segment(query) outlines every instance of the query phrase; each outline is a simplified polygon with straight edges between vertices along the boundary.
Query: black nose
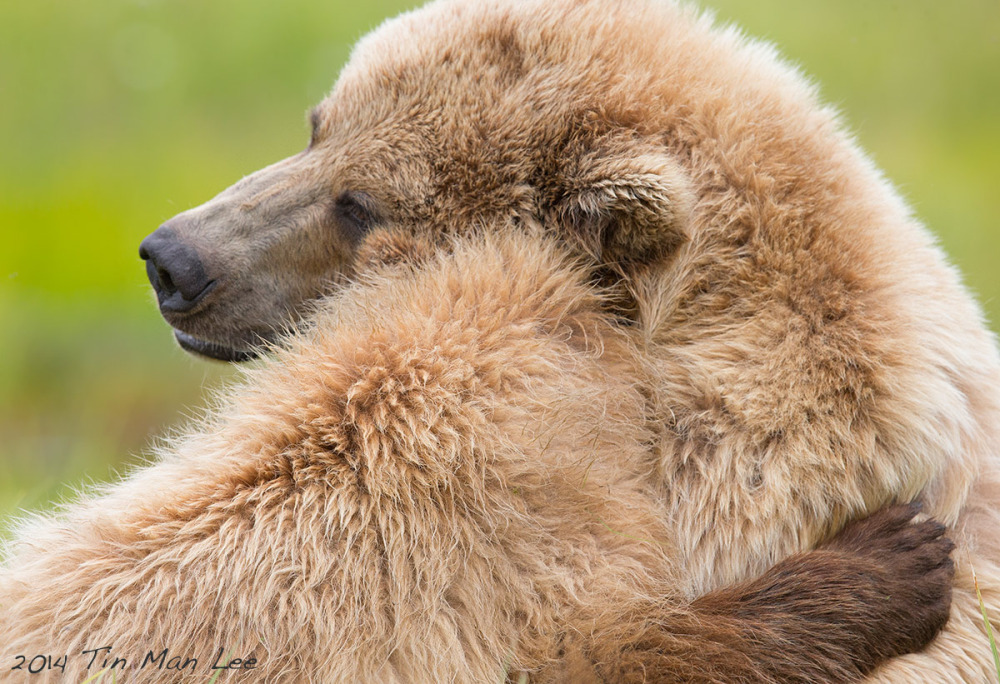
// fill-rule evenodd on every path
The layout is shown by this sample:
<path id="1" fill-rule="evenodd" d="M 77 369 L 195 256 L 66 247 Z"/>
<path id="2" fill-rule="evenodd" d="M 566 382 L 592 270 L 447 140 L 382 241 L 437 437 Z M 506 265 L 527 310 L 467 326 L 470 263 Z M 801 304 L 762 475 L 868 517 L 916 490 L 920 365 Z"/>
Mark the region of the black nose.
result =
<path id="1" fill-rule="evenodd" d="M 207 276 L 201 260 L 194 248 L 179 238 L 168 222 L 144 239 L 139 247 L 139 255 L 146 263 L 147 275 L 156 293 L 161 311 L 182 313 L 190 310 L 209 293 L 215 282 Z"/>

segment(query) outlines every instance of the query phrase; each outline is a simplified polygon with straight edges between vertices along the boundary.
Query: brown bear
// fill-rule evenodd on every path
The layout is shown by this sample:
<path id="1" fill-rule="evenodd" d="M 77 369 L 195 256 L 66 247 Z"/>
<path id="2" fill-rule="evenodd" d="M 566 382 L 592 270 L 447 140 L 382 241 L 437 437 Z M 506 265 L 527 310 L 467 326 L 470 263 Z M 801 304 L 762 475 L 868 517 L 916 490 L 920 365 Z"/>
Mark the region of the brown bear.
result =
<path id="1" fill-rule="evenodd" d="M 439 248 L 449 226 L 541 225 L 592 267 L 592 279 L 610 289 L 607 308 L 644 352 L 649 448 L 667 518 L 677 530 L 683 591 L 691 597 L 761 573 L 776 560 L 819 544 L 851 519 L 914 496 L 949 527 L 960 548 L 952 620 L 929 651 L 899 659 L 879 673 L 882 682 L 983 682 L 995 677 L 971 574 L 976 570 L 988 611 L 1000 616 L 1000 363 L 979 310 L 928 234 L 803 78 L 764 46 L 683 6 L 649 0 L 442 0 L 388 22 L 360 42 L 331 94 L 313 111 L 309 148 L 243 180 L 216 198 L 165 223 L 141 247 L 163 311 L 184 348 L 216 358 L 240 359 L 306 318 L 313 301 L 381 263 L 425 257 Z"/>
<path id="2" fill-rule="evenodd" d="M 508 223 L 453 241 L 418 264 L 381 265 L 324 302 L 310 329 L 292 338 L 203 424 L 162 451 L 157 462 L 52 517 L 25 522 L 0 574 L 0 637 L 5 681 L 82 681 L 104 671 L 125 682 L 204 682 L 226 664 L 229 680 L 272 682 L 516 682 L 640 682 L 757 683 L 855 681 L 884 659 L 925 646 L 948 616 L 952 569 L 940 523 L 908 524 L 916 509 L 899 505 L 852 526 L 819 549 L 781 561 L 757 578 L 687 600 L 688 574 L 681 551 L 688 531 L 673 523 L 651 446 L 663 437 L 649 419 L 645 350 L 636 345 L 635 332 L 607 313 L 606 293 L 592 282 L 592 264 L 574 259 L 553 235 Z"/>

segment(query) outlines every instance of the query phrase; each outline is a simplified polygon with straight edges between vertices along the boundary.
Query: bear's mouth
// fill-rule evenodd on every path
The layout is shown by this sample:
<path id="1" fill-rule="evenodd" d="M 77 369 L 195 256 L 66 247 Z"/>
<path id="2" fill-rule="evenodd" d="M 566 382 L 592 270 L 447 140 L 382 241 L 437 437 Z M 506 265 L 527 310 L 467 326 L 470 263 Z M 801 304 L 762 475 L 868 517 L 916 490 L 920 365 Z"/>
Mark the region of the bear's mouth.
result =
<path id="1" fill-rule="evenodd" d="M 233 348 L 221 344 L 200 339 L 174 328 L 173 332 L 176 339 L 181 348 L 190 353 L 210 359 L 228 362 L 243 362 L 251 360 L 259 356 L 259 351 L 255 349 L 243 350 Z"/>

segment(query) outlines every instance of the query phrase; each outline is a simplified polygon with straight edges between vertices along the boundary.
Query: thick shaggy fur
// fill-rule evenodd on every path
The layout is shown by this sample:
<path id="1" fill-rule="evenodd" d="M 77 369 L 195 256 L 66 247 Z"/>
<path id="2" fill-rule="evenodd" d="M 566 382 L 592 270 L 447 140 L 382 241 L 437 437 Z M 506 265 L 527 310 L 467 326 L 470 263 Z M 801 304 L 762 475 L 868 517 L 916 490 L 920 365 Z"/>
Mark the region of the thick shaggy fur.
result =
<path id="1" fill-rule="evenodd" d="M 657 438 L 646 421 L 644 354 L 633 334 L 610 321 L 584 267 L 547 239 L 529 239 L 512 232 L 506 239 L 471 240 L 417 268 L 393 268 L 326 303 L 311 333 L 294 338 L 274 361 L 254 371 L 224 407 L 161 454 L 158 462 L 52 518 L 25 523 L 0 575 L 0 633 L 5 669 L 12 654 L 68 653 L 67 672 L 49 671 L 31 680 L 80 681 L 122 657 L 134 668 L 152 654 L 199 660 L 192 670 L 114 668 L 130 681 L 205 681 L 217 650 L 258 663 L 245 679 L 272 682 L 498 682 L 523 668 L 538 682 L 852 682 L 884 658 L 920 648 L 948 615 L 952 548 L 937 523 L 907 524 L 915 509 L 900 506 L 855 525 L 821 550 L 783 561 L 756 580 L 707 594 L 688 606 L 680 592 L 689 572 L 676 562 L 687 531 L 673 527 L 649 445 Z M 85 651 L 107 646 L 92 665 Z M 21 682 L 25 671 L 4 674 Z"/>
<path id="2" fill-rule="evenodd" d="M 609 306 L 632 328 L 642 361 L 643 421 L 621 423 L 623 441 L 640 431 L 653 458 L 664 525 L 676 531 L 677 588 L 690 597 L 757 575 L 774 562 L 826 540 L 848 520 L 917 496 L 958 542 L 954 605 L 949 625 L 929 650 L 891 662 L 875 678 L 882 682 L 986 682 L 995 677 L 971 580 L 975 569 L 989 613 L 1000 616 L 1000 359 L 979 311 L 930 237 L 798 73 L 781 63 L 770 49 L 674 4 L 637 0 L 443 0 L 387 23 L 360 43 L 333 92 L 316 110 L 309 149 L 247 178 L 214 200 L 169 222 L 170 236 L 191 245 L 218 286 L 194 310 L 164 312 L 194 348 L 224 355 L 297 320 L 330 285 L 377 264 L 435 251 L 445 225 L 542 225 L 587 262 L 614 294 Z"/>

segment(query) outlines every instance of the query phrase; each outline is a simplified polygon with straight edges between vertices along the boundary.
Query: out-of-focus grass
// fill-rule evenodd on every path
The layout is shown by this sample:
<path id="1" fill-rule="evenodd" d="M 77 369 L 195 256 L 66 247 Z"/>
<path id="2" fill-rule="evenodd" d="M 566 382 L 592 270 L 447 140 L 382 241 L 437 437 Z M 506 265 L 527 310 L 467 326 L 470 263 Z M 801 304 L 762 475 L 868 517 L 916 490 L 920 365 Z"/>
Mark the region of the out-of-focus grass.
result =
<path id="1" fill-rule="evenodd" d="M 223 367 L 192 359 L 178 350 L 154 306 L 137 251 L 141 238 L 169 216 L 203 201 L 248 172 L 304 147 L 308 139 L 304 112 L 329 89 L 355 40 L 385 18 L 407 8 L 407 2 L 385 0 L 366 3 L 242 0 L 45 0 L 0 4 L 0 435 L 0 519 L 18 508 L 32 508 L 72 493 L 72 485 L 105 479 L 138 457 L 155 436 L 203 403 L 202 385 L 216 385 L 230 373 Z"/>
<path id="2" fill-rule="evenodd" d="M 0 3 L 0 457 L 0 517 L 17 508 L 41 506 L 86 479 L 104 479 L 139 453 L 153 436 L 203 401 L 200 388 L 226 378 L 226 370 L 189 358 L 175 348 L 152 303 L 136 248 L 141 238 L 174 213 L 201 202 L 242 175 L 302 148 L 308 139 L 303 113 L 329 89 L 355 38 L 412 3 L 384 0 L 366 3 L 244 0 L 44 0 Z M 791 0 L 718 0 L 718 15 L 774 42 L 821 84 L 825 98 L 841 107 L 860 140 L 938 234 L 995 321 L 1000 321 L 1000 283 L 994 263 L 1000 255 L 1000 192 L 1000 4 L 993 0 L 817 0 L 805 4 Z"/>
<path id="3" fill-rule="evenodd" d="M 932 0 L 827 0 L 808 2 L 785 0 L 719 0 L 713 3 L 719 17 L 736 20 L 749 34 L 771 40 L 820 85 L 824 99 L 839 107 L 862 145 L 906 197 L 918 215 L 939 237 L 943 246 L 965 275 L 966 282 L 984 305 L 994 330 L 1000 330 L 1000 197 L 1000 29 L 1000 3 L 993 0 L 960 0 L 951 3 Z"/>

